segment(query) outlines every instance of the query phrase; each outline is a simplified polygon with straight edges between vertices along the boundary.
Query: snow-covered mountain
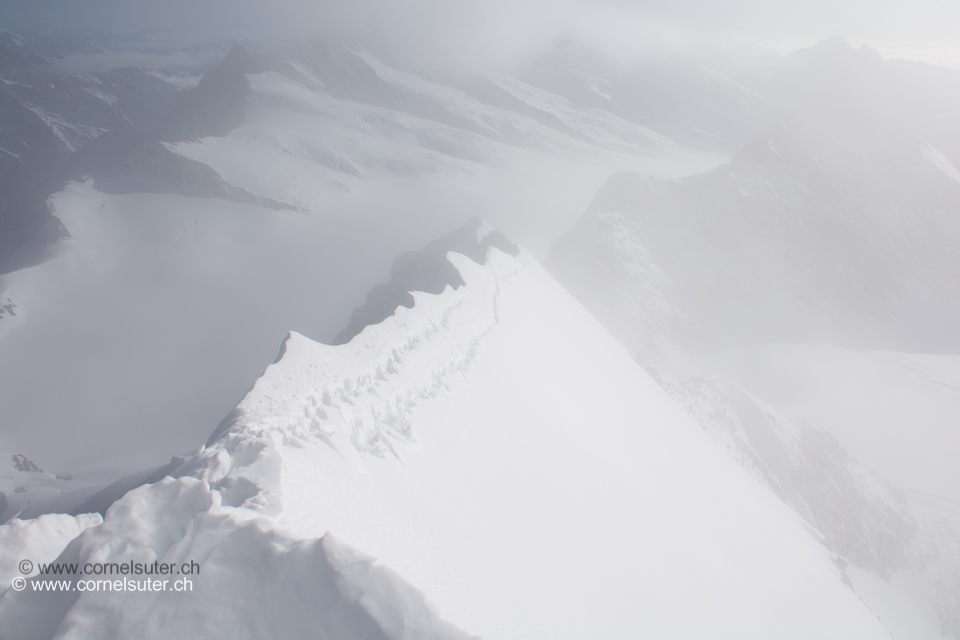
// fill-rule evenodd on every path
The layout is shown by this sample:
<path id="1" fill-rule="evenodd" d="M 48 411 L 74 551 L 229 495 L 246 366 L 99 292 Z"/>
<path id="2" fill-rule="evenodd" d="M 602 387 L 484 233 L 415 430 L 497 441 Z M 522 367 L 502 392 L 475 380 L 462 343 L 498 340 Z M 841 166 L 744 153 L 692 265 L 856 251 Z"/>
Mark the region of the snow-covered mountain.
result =
<path id="1" fill-rule="evenodd" d="M 960 184 L 955 175 L 957 123 L 940 112 L 949 89 L 924 87 L 925 78 L 883 61 L 867 47 L 859 50 L 832 39 L 791 56 L 753 87 L 779 115 L 780 123 L 714 171 L 673 181 L 632 174 L 613 175 L 576 226 L 555 244 L 546 265 L 554 275 L 621 339 L 664 387 L 744 467 L 821 533 L 825 545 L 850 563 L 849 575 L 855 589 L 896 637 L 957 637 L 960 563 L 955 465 L 947 451 L 956 451 L 955 357 L 891 353 L 899 350 L 955 354 L 960 265 L 954 248 L 960 244 Z M 942 80 L 960 87 L 960 75 L 946 73 Z"/>
<path id="2" fill-rule="evenodd" d="M 657 336 L 707 340 L 713 343 L 814 338 L 927 350 L 957 343 L 952 328 L 960 317 L 956 297 L 960 268 L 954 248 L 960 240 L 960 182 L 956 171 L 958 127 L 955 120 L 937 127 L 938 111 L 927 107 L 924 92 L 911 97 L 903 77 L 868 50 L 857 50 L 829 40 L 808 52 L 800 52 L 769 82 L 770 101 L 780 108 L 782 123 L 739 151 L 730 162 L 707 173 L 671 181 L 639 175 L 615 175 L 593 200 L 585 217 L 552 248 L 550 268 L 567 287 L 610 322 L 633 324 L 618 332 L 640 352 L 655 354 Z M 812 72 L 825 65 L 832 71 L 825 78 Z M 960 88 L 960 73 L 948 78 Z"/>
<path id="3" fill-rule="evenodd" d="M 144 183 L 141 156 L 162 154 L 156 144 L 205 140 L 208 145 L 247 122 L 248 129 L 213 150 L 176 149 L 187 157 L 210 159 L 218 171 L 226 159 L 230 176 L 246 181 L 244 188 L 262 187 L 282 196 L 290 189 L 303 190 L 303 173 L 325 174 L 311 192 L 295 194 L 300 206 L 322 208 L 321 201 L 358 188 L 354 181 L 375 172 L 386 175 L 473 169 L 471 165 L 504 162 L 515 148 L 594 155 L 600 149 L 676 162 L 692 158 L 673 140 L 643 125 L 635 112 L 618 115 L 615 106 L 549 92 L 535 84 L 548 82 L 548 71 L 526 80 L 478 69 L 441 78 L 428 69 L 416 69 L 385 51 L 383 61 L 355 41 L 313 41 L 269 55 L 251 52 L 239 44 L 192 47 L 156 43 L 143 34 L 130 34 L 127 39 L 93 34 L 76 42 L 45 34 L 11 40 L 22 53 L 4 46 L 0 60 L 4 124 L 0 129 L 0 160 L 4 169 L 4 244 L 0 245 L 0 271 L 8 272 L 37 262 L 57 235 L 43 229 L 50 216 L 44 201 L 67 181 L 93 175 L 107 192 L 168 192 L 211 197 L 233 197 L 208 170 L 165 154 L 165 163 L 181 162 L 175 170 L 149 171 L 151 181 Z M 295 168 L 297 180 L 271 184 L 267 175 L 235 175 L 229 168 L 247 167 L 250 156 Z M 209 186 L 199 191 L 182 172 Z M 717 163 L 706 156 L 698 168 Z M 659 170 L 668 174 L 679 171 L 666 166 Z M 592 84 L 588 73 L 579 83 Z M 211 55 L 223 59 L 211 66 Z"/>
<path id="4" fill-rule="evenodd" d="M 45 61 L 3 72 L 4 92 L 28 111 L 33 104 L 76 124 L 50 83 L 90 97 L 100 90 L 96 135 L 69 152 L 62 140 L 49 163 L 23 168 L 40 183 L 24 182 L 23 207 L 5 208 L 3 215 L 26 216 L 19 232 L 1 236 L 17 244 L 0 285 L 15 315 L 0 314 L 1 340 L 0 401 L 10 424 L 22 425 L 5 434 L 10 450 L 41 458 L 46 465 L 105 483 L 134 470 L 167 462 L 157 452 L 191 447 L 236 401 L 289 328 L 326 341 L 343 329 L 352 309 L 389 268 L 391 257 L 418 246 L 473 215 L 482 215 L 539 255 L 572 223 L 611 171 L 638 170 L 670 178 L 708 169 L 727 159 L 721 154 L 686 149 L 639 123 L 546 91 L 510 75 L 472 70 L 469 81 L 435 75 L 356 42 L 312 41 L 265 54 L 239 44 L 223 50 L 211 66 L 210 50 L 161 49 L 135 40 L 122 46 L 99 41 L 78 53 L 60 46 L 41 51 Z M 136 118 L 122 110 L 121 87 L 107 83 L 132 59 L 157 65 L 122 71 L 146 87 L 139 97 L 157 111 Z M 40 387 L 62 399 L 55 403 L 35 402 Z M 105 435 L 108 448 L 82 435 L 92 430 Z M 102 403 L 102 387 L 114 388 L 116 401 Z M 121 446 L 125 469 L 108 468 L 115 464 Z M 33 93 L 24 84 L 49 88 Z M 51 233 L 29 236 L 41 226 Z M 70 446 L 46 447 L 53 440 Z"/>
<path id="5" fill-rule="evenodd" d="M 179 88 L 152 70 L 124 65 L 74 66 L 73 62 L 85 56 L 109 58 L 103 47 L 112 45 L 123 50 L 123 43 L 93 41 L 64 42 L 51 35 L 24 39 L 12 34 L 0 46 L 0 104 L 0 200 L 3 210 L 0 223 L 0 274 L 24 267 L 42 260 L 49 245 L 70 234 L 56 222 L 46 204 L 47 197 L 62 188 L 65 181 L 84 173 L 92 173 L 90 151 L 79 153 L 90 142 L 109 132 L 149 132 L 156 128 L 177 97 Z M 196 67 L 188 62 L 184 71 L 196 73 Z"/>
<path id="6" fill-rule="evenodd" d="M 784 57 L 745 46 L 625 62 L 567 41 L 512 69 L 427 68 L 365 40 L 313 40 L 261 53 L 255 43 L 182 47 L 104 34 L 41 43 L 0 31 L 0 398 L 0 637 L 261 636 L 436 638 L 485 637 L 960 637 L 960 533 L 955 493 L 956 340 L 960 190 L 960 82 L 955 71 L 895 61 L 834 39 Z M 46 563 L 61 562 L 199 563 L 191 592 L 42 594 L 35 568 L 23 593 L 12 589 L 23 559 Z M 285 335 L 279 355 L 249 390 Z"/>
<path id="7" fill-rule="evenodd" d="M 388 290 L 409 283 L 410 264 L 430 265 L 433 278 L 444 275 L 435 258 L 446 244 L 467 252 L 444 255 L 459 280 L 436 294 L 412 291 L 413 301 L 339 345 L 323 345 L 291 332 L 276 360 L 200 449 L 182 458 L 164 480 L 132 490 L 108 508 L 102 525 L 57 515 L 64 547 L 58 562 L 199 563 L 192 592 L 42 594 L 30 587 L 45 578 L 32 575 L 24 591 L 8 590 L 0 603 L 3 637 L 153 637 L 197 634 L 220 637 L 308 635 L 312 637 L 468 637 L 460 629 L 485 637 L 625 637 L 641 632 L 662 637 L 887 637 L 887 631 L 847 584 L 841 559 L 821 544 L 815 531 L 730 459 L 596 321 L 525 252 L 476 220 L 397 264 Z M 7 531 L 6 557 L 24 554 L 20 524 Z"/>

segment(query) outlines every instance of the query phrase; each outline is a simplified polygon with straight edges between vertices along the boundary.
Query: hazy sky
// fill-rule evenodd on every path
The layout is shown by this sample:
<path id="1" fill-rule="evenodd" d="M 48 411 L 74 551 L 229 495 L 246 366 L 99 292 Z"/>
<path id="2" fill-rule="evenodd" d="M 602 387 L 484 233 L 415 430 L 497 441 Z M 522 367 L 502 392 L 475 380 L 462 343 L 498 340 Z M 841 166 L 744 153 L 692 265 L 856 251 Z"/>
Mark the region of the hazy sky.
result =
<path id="1" fill-rule="evenodd" d="M 0 25 L 10 29 L 106 26 L 112 28 L 160 27 L 191 31 L 238 27 L 253 32 L 351 31 L 376 26 L 424 40 L 471 34 L 475 37 L 496 40 L 520 33 L 529 38 L 544 32 L 572 29 L 593 30 L 598 23 L 619 25 L 621 31 L 695 34 L 705 32 L 735 32 L 804 37 L 842 35 L 857 39 L 960 40 L 960 3 L 955 0 L 658 0 L 486 0 L 482 2 L 459 0 L 410 0 L 401 2 L 385 0 L 168 0 L 159 3 L 154 0 L 6 0 L 0 4 Z"/>

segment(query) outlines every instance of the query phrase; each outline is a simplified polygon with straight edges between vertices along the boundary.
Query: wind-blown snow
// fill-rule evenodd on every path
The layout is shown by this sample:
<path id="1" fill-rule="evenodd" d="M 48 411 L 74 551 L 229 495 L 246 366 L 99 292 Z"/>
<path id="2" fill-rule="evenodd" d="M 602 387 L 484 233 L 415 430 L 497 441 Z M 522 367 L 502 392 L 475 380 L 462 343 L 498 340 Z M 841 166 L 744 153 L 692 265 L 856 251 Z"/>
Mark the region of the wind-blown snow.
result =
<path id="1" fill-rule="evenodd" d="M 436 610 L 394 572 L 345 545 L 329 534 L 315 540 L 299 540 L 274 529 L 251 512 L 220 506 L 220 494 L 200 480 L 191 478 L 169 479 L 133 491 L 111 509 L 103 525 L 88 529 L 66 547 L 57 562 L 88 563 L 162 562 L 178 564 L 196 562 L 200 569 L 187 575 L 146 575 L 151 582 L 168 577 L 166 590 L 145 590 L 145 576 L 123 578 L 141 585 L 138 590 L 47 593 L 27 589 L 18 593 L 10 590 L 0 602 L 0 638 L 59 638 L 274 637 L 305 637 L 336 640 L 344 638 L 419 638 L 465 640 L 470 636 L 438 618 Z M 191 590 L 176 592 L 171 584 L 185 578 L 191 581 Z M 80 579 L 103 579 L 86 575 Z"/>
<path id="2" fill-rule="evenodd" d="M 0 526 L 0 592 L 8 590 L 14 576 L 23 575 L 18 563 L 27 558 L 33 563 L 33 571 L 26 575 L 37 575 L 39 565 L 53 562 L 60 554 L 69 542 L 86 530 L 100 525 L 103 521 L 99 514 L 84 514 L 76 516 L 70 516 L 63 514 L 46 514 L 34 519 L 24 520 L 14 519 L 10 523 Z"/>

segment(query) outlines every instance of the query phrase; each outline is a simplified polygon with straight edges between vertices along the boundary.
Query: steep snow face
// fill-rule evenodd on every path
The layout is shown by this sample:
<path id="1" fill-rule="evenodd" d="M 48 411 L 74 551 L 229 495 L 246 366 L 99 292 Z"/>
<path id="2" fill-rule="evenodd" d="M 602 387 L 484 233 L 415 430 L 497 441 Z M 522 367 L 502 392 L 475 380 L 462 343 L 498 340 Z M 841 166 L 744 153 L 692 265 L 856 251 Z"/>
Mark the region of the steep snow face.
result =
<path id="1" fill-rule="evenodd" d="M 603 329 L 524 252 L 515 259 L 491 248 L 484 266 L 453 252 L 448 257 L 467 285 L 435 295 L 414 292 L 415 305 L 365 329 L 348 344 L 328 347 L 292 333 L 278 359 L 221 426 L 220 436 L 176 471 L 181 492 L 200 479 L 214 489 L 224 507 L 307 539 L 330 533 L 373 555 L 429 594 L 445 617 L 462 627 L 486 637 L 624 637 L 643 629 L 661 638 L 725 634 L 740 637 L 882 637 L 885 631 L 843 583 L 831 556 L 791 513 L 724 456 Z M 156 552 L 157 558 L 184 553 L 182 542 Z M 107 512 L 107 526 L 120 506 L 133 501 L 140 488 Z"/>
<path id="2" fill-rule="evenodd" d="M 726 375 L 776 403 L 776 407 L 718 376 L 688 375 L 673 379 L 655 373 L 657 380 L 728 453 L 817 530 L 825 546 L 849 564 L 843 571 L 854 588 L 896 638 L 957 638 L 960 631 L 957 604 L 960 600 L 960 504 L 948 497 L 956 485 L 942 479 L 922 485 L 929 491 L 915 489 L 923 474 L 952 473 L 952 466 L 940 464 L 931 451 L 953 451 L 951 430 L 942 420 L 957 413 L 942 412 L 942 403 L 955 400 L 922 390 L 896 377 L 912 375 L 914 367 L 925 360 L 927 374 L 932 360 L 940 359 L 939 375 L 944 375 L 943 357 L 866 353 L 847 350 L 840 359 L 826 347 L 757 347 L 751 351 L 726 354 Z M 898 422 L 912 425 L 909 435 L 898 444 L 896 459 L 874 467 L 901 485 L 888 483 L 851 454 L 878 463 L 852 435 L 880 443 L 879 449 L 894 450 L 884 439 L 901 432 Z M 912 362 L 909 370 L 902 364 L 893 376 L 876 362 L 878 356 L 897 363 Z M 921 466 L 911 461 L 911 450 L 920 447 L 925 452 Z M 852 363 L 862 364 L 872 355 L 874 363 L 849 376 Z M 818 355 L 803 362 L 797 355 L 812 351 Z M 805 407 L 795 402 L 799 397 L 813 403 Z M 863 385 L 873 388 L 865 395 L 858 387 Z M 766 360 L 766 369 L 757 366 L 757 359 Z M 794 351 L 792 362 L 782 355 Z M 924 377 L 926 381 L 942 385 L 946 383 Z M 913 412 L 906 420 L 901 414 Z"/>
<path id="3" fill-rule="evenodd" d="M 960 637 L 956 604 L 960 599 L 955 463 L 956 367 L 958 300 L 960 266 L 954 248 L 960 240 L 960 190 L 953 174 L 958 128 L 943 106 L 957 104 L 958 75 L 887 65 L 867 46 L 856 51 L 839 39 L 793 54 L 764 77 L 743 80 L 780 112 L 784 124 L 744 147 L 727 166 L 676 181 L 626 174 L 611 177 L 578 224 L 551 249 L 548 269 L 629 346 L 660 383 L 730 455 L 819 532 L 825 545 L 849 563 L 848 579 L 896 637 Z M 855 350 L 864 347 L 941 352 L 938 356 Z M 843 345 L 803 344 L 810 339 Z M 944 89 L 933 89 L 935 76 Z"/>
<path id="4" fill-rule="evenodd" d="M 108 510 L 103 525 L 80 534 L 59 556 L 63 562 L 199 562 L 193 593 L 84 593 L 57 600 L 27 589 L 0 600 L 3 628 L 48 637 L 166 636 L 202 630 L 205 636 L 302 635 L 328 637 L 374 629 L 373 637 L 463 637 L 459 629 L 495 638 L 633 637 L 639 631 L 658 637 L 886 637 L 886 631 L 843 581 L 842 569 L 801 520 L 731 460 L 702 432 L 606 331 L 523 250 L 515 258 L 491 246 L 482 263 L 452 251 L 446 256 L 465 284 L 436 294 L 413 292 L 414 305 L 365 328 L 346 345 L 323 345 L 291 332 L 279 356 L 210 439 L 166 479 L 131 491 Z M 404 579 L 428 593 L 435 610 Z M 470 226 L 475 239 L 486 230 Z M 382 565 L 350 548 L 372 554 Z"/>

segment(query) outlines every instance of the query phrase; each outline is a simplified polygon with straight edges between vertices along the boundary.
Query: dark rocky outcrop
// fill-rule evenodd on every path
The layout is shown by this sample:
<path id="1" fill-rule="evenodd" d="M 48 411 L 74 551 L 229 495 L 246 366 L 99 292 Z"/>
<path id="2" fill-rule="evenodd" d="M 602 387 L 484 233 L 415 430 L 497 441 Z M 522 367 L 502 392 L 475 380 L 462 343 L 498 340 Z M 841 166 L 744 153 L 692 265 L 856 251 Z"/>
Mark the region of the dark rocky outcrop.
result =
<path id="1" fill-rule="evenodd" d="M 225 136 L 243 122 L 246 103 L 251 88 L 246 74 L 267 70 L 259 56 L 250 52 L 238 44 L 234 44 L 231 50 L 221 63 L 203 77 L 196 88 L 184 90 L 160 126 L 157 137 L 163 141 L 172 142 L 211 136 Z"/>
<path id="2" fill-rule="evenodd" d="M 480 239 L 478 233 L 483 223 L 479 218 L 474 217 L 460 228 L 433 241 L 421 249 L 403 254 L 394 260 L 389 283 L 376 285 L 367 295 L 366 302 L 354 311 L 346 328 L 331 341 L 334 345 L 347 343 L 367 326 L 379 323 L 393 315 L 398 307 L 413 308 L 414 299 L 410 292 L 417 291 L 440 294 L 448 285 L 456 289 L 465 284 L 457 269 L 447 259 L 447 253 L 452 251 L 463 254 L 479 264 L 485 264 L 488 248 L 496 248 L 513 256 L 519 255 L 519 248 L 500 231 L 494 229 Z"/>

